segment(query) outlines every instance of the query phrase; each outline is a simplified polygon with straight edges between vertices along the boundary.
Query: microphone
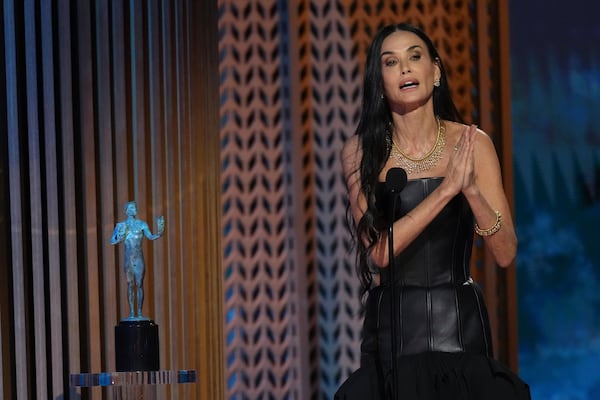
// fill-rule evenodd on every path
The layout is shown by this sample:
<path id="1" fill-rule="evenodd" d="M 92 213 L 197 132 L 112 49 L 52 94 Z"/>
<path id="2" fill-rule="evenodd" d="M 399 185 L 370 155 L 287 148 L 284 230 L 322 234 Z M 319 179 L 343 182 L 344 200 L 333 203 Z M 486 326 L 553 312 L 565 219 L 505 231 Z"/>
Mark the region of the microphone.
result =
<path id="1" fill-rule="evenodd" d="M 391 337 L 392 362 L 391 366 L 392 384 L 392 398 L 396 400 L 398 395 L 398 382 L 397 349 L 398 345 L 396 336 L 398 319 L 396 312 L 396 286 L 393 238 L 393 226 L 395 219 L 396 204 L 399 199 L 399 193 L 403 190 L 407 183 L 407 174 L 405 170 L 399 167 L 389 168 L 386 174 L 386 179 L 385 186 L 389 194 L 392 194 L 393 200 L 391 204 L 387 204 L 387 208 L 392 207 L 389 211 L 390 216 L 388 228 L 388 264 L 390 284 L 390 294 L 391 298 L 390 311 Z"/>
<path id="2" fill-rule="evenodd" d="M 405 170 L 399 167 L 389 168 L 386 175 L 385 187 L 386 191 L 384 215 L 388 223 L 393 223 L 395 219 L 396 206 L 399 199 L 399 193 L 403 190 L 407 183 L 407 175 Z"/>
<path id="3" fill-rule="evenodd" d="M 385 185 L 388 192 L 396 194 L 400 193 L 403 190 L 407 183 L 407 174 L 405 170 L 399 167 L 390 168 L 387 172 Z"/>

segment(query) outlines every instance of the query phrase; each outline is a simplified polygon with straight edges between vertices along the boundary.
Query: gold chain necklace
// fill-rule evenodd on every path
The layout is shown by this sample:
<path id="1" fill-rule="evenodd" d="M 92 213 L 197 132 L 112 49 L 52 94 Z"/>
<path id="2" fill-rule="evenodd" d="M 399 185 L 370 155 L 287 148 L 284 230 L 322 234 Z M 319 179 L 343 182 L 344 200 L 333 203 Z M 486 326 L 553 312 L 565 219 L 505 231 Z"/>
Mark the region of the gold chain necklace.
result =
<path id="1" fill-rule="evenodd" d="M 434 167 L 440 159 L 445 145 L 445 127 L 438 116 L 436 117 L 437 123 L 437 138 L 435 144 L 427 154 L 420 158 L 414 158 L 403 153 L 393 139 L 391 140 L 392 144 L 390 151 L 390 157 L 396 162 L 398 166 L 404 168 L 408 174 L 418 173 L 426 171 Z"/>

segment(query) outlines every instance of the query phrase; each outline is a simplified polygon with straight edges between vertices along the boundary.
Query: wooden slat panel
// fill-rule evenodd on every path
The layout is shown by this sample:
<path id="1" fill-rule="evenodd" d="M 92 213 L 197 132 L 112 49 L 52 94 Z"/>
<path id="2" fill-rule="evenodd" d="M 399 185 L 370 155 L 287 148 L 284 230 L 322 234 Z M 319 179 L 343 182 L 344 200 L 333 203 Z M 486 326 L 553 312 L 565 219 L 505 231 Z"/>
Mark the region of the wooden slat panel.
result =
<path id="1" fill-rule="evenodd" d="M 44 140 L 43 144 L 46 196 L 47 241 L 48 263 L 48 284 L 49 292 L 48 307 L 50 318 L 50 348 L 49 352 L 51 360 L 46 364 L 50 367 L 51 381 L 51 398 L 56 398 L 64 393 L 64 378 L 62 372 L 64 368 L 62 345 L 63 335 L 63 326 L 62 306 L 63 294 L 61 280 L 60 229 L 58 189 L 58 162 L 57 157 L 55 92 L 54 87 L 55 83 L 54 74 L 55 63 L 53 50 L 54 46 L 52 12 L 52 4 L 50 0 L 42 0 L 41 5 L 41 33 L 43 68 L 43 102 Z"/>
<path id="2" fill-rule="evenodd" d="M 188 316 L 195 316 L 190 320 L 188 341 L 194 350 L 194 358 L 190 361 L 190 365 L 196 365 L 201 374 L 200 383 L 194 388 L 189 388 L 190 398 L 203 399 L 225 399 L 225 355 L 224 348 L 223 281 L 224 273 L 222 266 L 223 262 L 221 212 L 222 214 L 221 195 L 222 188 L 220 179 L 221 163 L 219 124 L 219 98 L 217 8 L 217 2 L 190 2 L 190 24 L 190 86 L 192 95 L 190 99 L 191 123 L 194 128 L 191 133 L 191 146 L 195 163 L 195 174 L 193 180 L 197 194 L 193 207 L 198 210 L 198 224 L 195 228 L 195 244 L 192 255 L 196 268 L 190 271 L 196 288 L 190 296 L 192 301 Z M 201 30 L 191 28 L 197 25 L 202 26 Z"/>
<path id="3" fill-rule="evenodd" d="M 11 272 L 10 265 L 10 249 L 8 245 L 10 236 L 9 213 L 10 215 L 9 198 L 9 190 L 0 190 L 0 276 L 4 277 L 0 282 L 0 398 L 9 398 L 11 392 L 13 391 L 11 377 L 12 366 L 11 364 L 13 348 L 11 344 L 13 333 L 13 328 L 11 310 L 12 283 L 10 279 Z M 4 188 L 9 187 L 8 182 L 8 135 L 0 135 L 0 188 Z M 6 129 L 6 99 L 0 96 L 0 121 L 2 121 L 2 127 Z M 0 40 L 0 54 L 4 53 L 4 43 Z M 4 77 L 4 68 L 0 64 L 0 77 Z"/>
<path id="4" fill-rule="evenodd" d="M 498 1 L 496 5 L 498 17 L 498 76 L 497 89 L 499 93 L 499 119 L 501 123 L 501 162 L 505 189 L 509 204 L 514 216 L 514 185 L 513 162 L 512 122 L 511 111 L 510 43 L 509 6 L 508 2 Z M 505 292 L 506 302 L 505 306 L 506 314 L 505 328 L 506 332 L 506 341 L 505 346 L 507 350 L 506 363 L 513 371 L 518 372 L 518 337 L 517 298 L 516 267 L 514 263 L 510 268 L 504 271 L 504 278 L 506 282 Z"/>
<path id="5" fill-rule="evenodd" d="M 103 370 L 111 371 L 115 369 L 115 360 L 114 327 L 118 319 L 118 302 L 114 302 L 117 288 L 118 271 L 116 267 L 120 260 L 116 259 L 116 253 L 110 242 L 115 222 L 122 219 L 122 215 L 115 215 L 115 211 L 113 206 L 114 190 L 113 152 L 114 142 L 119 144 L 125 138 L 114 138 L 112 134 L 112 118 L 110 62 L 110 50 L 108 38 L 110 33 L 109 17 L 110 9 L 107 0 L 100 0 L 95 3 L 94 41 L 95 47 L 97 100 L 98 140 L 99 184 L 100 208 L 99 269 L 102 291 L 101 314 L 102 322 L 102 343 L 103 347 L 102 360 Z"/>
<path id="6" fill-rule="evenodd" d="M 12 264 L 18 266 L 24 266 L 23 216 L 21 179 L 24 172 L 21 168 L 21 152 L 19 142 L 19 135 L 20 129 L 18 103 L 19 95 L 16 83 L 19 81 L 17 72 L 15 7 L 13 0 L 5 0 L 4 4 L 5 48 L 6 55 L 5 59 L 7 103 L 8 162 L 8 181 L 11 188 L 10 193 L 11 254 Z M 15 391 L 27 397 L 29 385 L 27 371 L 27 335 L 25 317 L 26 313 L 25 296 L 25 280 L 23 268 L 15 268 L 12 273 L 14 329 L 14 335 L 15 363 L 12 365 L 15 383 Z"/>
<path id="7" fill-rule="evenodd" d="M 132 181 L 132 160 L 129 156 L 132 150 L 131 134 L 128 128 L 127 93 L 127 73 L 125 60 L 126 54 L 125 44 L 126 40 L 124 6 L 123 2 L 111 2 L 111 33 L 112 37 L 111 56 L 112 79 L 111 96 L 113 107 L 113 129 L 114 161 L 111 170 L 120 172 L 115 175 L 113 183 L 114 197 L 113 204 L 115 220 L 119 220 L 123 217 L 124 203 L 133 199 Z M 128 312 L 127 287 L 123 274 L 122 261 L 124 257 L 124 250 L 122 245 L 117 248 L 117 257 L 115 269 L 115 277 L 117 281 L 118 290 L 115 294 L 117 298 L 117 319 L 113 323 L 124 316 L 124 313 Z"/>
<path id="8" fill-rule="evenodd" d="M 513 200 L 512 148 L 510 116 L 511 111 L 510 104 L 510 75 L 508 45 L 508 4 L 494 0 L 477 0 L 476 5 L 477 39 L 477 86 L 479 95 L 477 99 L 477 108 L 479 112 L 479 124 L 494 140 L 502 168 L 504 187 L 512 208 Z M 495 263 L 490 253 L 486 251 L 480 256 L 484 265 L 483 280 L 492 329 L 495 353 L 496 357 L 517 371 L 516 283 L 514 265 L 507 269 L 501 269 Z M 489 36 L 495 32 L 495 36 Z"/>
<path id="9" fill-rule="evenodd" d="M 64 257 L 63 266 L 65 278 L 66 301 L 65 330 L 68 336 L 67 345 L 68 360 L 64 374 L 68 374 L 69 371 L 77 372 L 81 371 L 81 348 L 79 306 L 79 295 L 78 236 L 76 210 L 76 173 L 75 150 L 76 152 L 73 111 L 73 83 L 71 50 L 72 44 L 72 31 L 70 21 L 70 2 L 66 0 L 60 0 L 57 9 L 57 20 L 63 22 L 58 25 L 58 51 L 60 104 L 61 146 L 60 151 L 62 163 L 62 176 L 60 176 L 62 192 L 59 196 L 62 200 L 61 212 L 62 216 Z"/>
<path id="10" fill-rule="evenodd" d="M 167 366 L 180 365 L 180 358 L 182 336 L 179 327 L 180 310 L 182 309 L 181 298 L 182 284 L 181 280 L 180 269 L 186 261 L 183 255 L 184 230 L 181 203 L 182 194 L 181 166 L 177 160 L 182 160 L 180 140 L 167 140 L 167 193 L 169 193 L 169 208 L 173 228 L 170 232 L 176 245 L 169 249 L 168 275 L 169 301 L 169 339 L 172 344 Z M 166 68 L 165 75 L 168 85 L 165 95 L 170 100 L 166 107 L 167 111 L 166 128 L 172 138 L 179 138 L 181 133 L 180 106 L 179 89 L 176 81 L 172 79 L 178 75 L 178 47 L 177 38 L 179 34 L 176 16 L 179 8 L 169 5 L 169 19 L 167 40 L 164 44 L 166 51 L 165 56 Z"/>
<path id="11" fill-rule="evenodd" d="M 479 112 L 479 126 L 493 138 L 498 128 L 494 122 L 494 88 L 491 73 L 494 60 L 490 57 L 491 39 L 489 35 L 491 20 L 488 7 L 488 0 L 478 0 L 476 10 L 477 32 L 477 51 L 475 60 L 477 64 L 478 78 L 476 82 L 479 94 L 477 108 Z M 484 247 L 483 258 L 483 279 L 485 298 L 488 311 L 492 335 L 493 348 L 495 358 L 502 354 L 499 331 L 502 321 L 500 321 L 498 291 L 499 280 L 498 276 L 499 270 L 489 250 Z"/>
<path id="12" fill-rule="evenodd" d="M 493 121 L 492 82 L 490 73 L 491 69 L 492 60 L 489 56 L 490 38 L 487 33 L 491 22 L 487 5 L 488 0 L 478 0 L 476 8 L 477 39 L 476 43 L 477 47 L 477 51 L 475 59 L 478 73 L 475 77 L 479 80 L 475 82 L 477 86 L 479 94 L 477 108 L 479 112 L 479 121 L 475 121 L 484 130 L 492 136 L 496 127 Z M 497 267 L 490 253 L 487 249 L 479 249 L 483 252 L 481 261 L 483 265 L 482 274 L 486 304 L 488 311 L 492 335 L 492 345 L 497 358 L 499 349 L 499 339 L 498 330 L 500 325 L 498 311 L 498 296 L 496 290 L 498 283 L 498 272 Z M 480 241 L 483 239 L 475 238 Z"/>
<path id="13" fill-rule="evenodd" d="M 166 202 L 165 216 L 167 225 L 165 234 L 171 244 L 167 249 L 164 261 L 165 270 L 161 280 L 166 292 L 163 302 L 164 325 L 166 328 L 163 336 L 166 343 L 175 343 L 178 338 L 174 334 L 174 328 L 173 320 L 177 312 L 177 308 L 173 303 L 173 296 L 177 293 L 172 272 L 181 262 L 179 250 L 177 246 L 180 237 L 178 229 L 180 222 L 176 209 L 176 201 L 178 197 L 177 190 L 178 185 L 176 171 L 178 158 L 175 153 L 176 121 L 177 116 L 175 91 L 176 83 L 172 80 L 175 75 L 174 68 L 174 53 L 173 46 L 174 38 L 173 29 L 172 6 L 170 2 L 163 2 L 161 12 L 164 17 L 162 29 L 162 82 L 164 101 L 162 113 L 164 120 L 164 167 Z M 161 349 L 161 356 L 163 356 L 165 368 L 171 368 L 173 364 L 172 355 L 176 350 L 174 345 Z"/>
<path id="14" fill-rule="evenodd" d="M 147 130 L 149 134 L 148 153 L 150 157 L 149 173 L 151 178 L 151 186 L 148 194 L 149 208 L 149 217 L 154 219 L 163 212 L 161 199 L 162 189 L 162 180 L 160 176 L 163 166 L 162 152 L 160 152 L 161 146 L 160 107 L 160 98 L 156 95 L 157 81 L 157 67 L 161 64 L 157 54 L 158 42 L 158 32 L 155 26 L 156 21 L 150 18 L 152 12 L 156 7 L 156 3 L 147 6 L 146 14 L 147 56 L 148 77 L 147 88 L 147 103 L 148 119 Z M 150 282 L 156 282 L 154 278 L 157 266 L 156 253 L 165 247 L 156 242 L 149 250 L 149 268 L 146 274 L 153 280 Z M 155 307 L 156 291 L 156 284 L 149 284 L 145 295 L 148 301 L 147 313 L 155 318 L 156 312 Z M 156 229 L 153 221 L 148 221 L 152 231 Z M 157 120 L 159 129 L 157 131 Z"/>
<path id="15" fill-rule="evenodd" d="M 148 161 L 145 156 L 147 149 L 147 139 L 145 107 L 146 95 L 146 64 L 144 42 L 144 27 L 143 23 L 144 13 L 142 0 L 130 0 L 128 12 L 129 20 L 129 39 L 131 90 L 131 130 L 133 149 L 132 155 L 133 161 L 134 197 L 130 200 L 136 200 L 140 213 L 139 218 L 147 220 L 148 205 L 147 198 L 147 182 L 149 178 L 147 168 Z"/>
<path id="16" fill-rule="evenodd" d="M 192 345 L 188 340 L 186 325 L 186 317 L 189 311 L 188 307 L 193 305 L 186 301 L 190 290 L 194 290 L 192 281 L 186 278 L 186 266 L 193 263 L 190 254 L 195 244 L 192 239 L 194 225 L 183 222 L 194 220 L 191 204 L 194 195 L 192 186 L 186 186 L 182 182 L 191 182 L 192 163 L 190 159 L 191 154 L 189 121 L 190 111 L 188 100 L 188 74 L 187 62 L 185 20 L 186 13 L 184 4 L 174 9 L 173 19 L 176 35 L 180 40 L 175 41 L 176 68 L 178 79 L 177 85 L 178 89 L 176 98 L 180 116 L 177 129 L 179 139 L 179 179 L 182 184 L 180 188 L 179 212 L 182 223 L 180 252 L 182 259 L 182 264 L 171 266 L 178 283 L 176 291 L 178 295 L 176 301 L 178 312 L 172 316 L 176 325 L 174 342 L 175 346 L 172 358 L 173 365 L 186 365 L 186 349 Z M 171 392 L 174 399 L 181 398 L 181 388 L 175 385 Z"/>
<path id="17" fill-rule="evenodd" d="M 150 167 L 152 180 L 150 203 L 152 204 L 151 212 L 152 216 L 164 215 L 164 173 L 165 169 L 164 160 L 165 141 L 169 137 L 165 135 L 163 107 L 167 104 L 167 99 L 163 97 L 162 78 L 162 56 L 161 51 L 162 23 L 165 16 L 161 14 L 157 1 L 148 5 L 147 16 L 148 54 L 148 94 L 150 145 L 150 154 L 153 161 Z M 149 302 L 149 315 L 159 325 L 161 342 L 159 360 L 163 369 L 167 363 L 166 350 L 170 342 L 165 340 L 164 334 L 166 325 L 165 308 L 165 299 L 169 289 L 164 286 L 164 277 L 169 268 L 165 258 L 166 250 L 166 241 L 163 237 L 160 244 L 152 245 L 152 268 L 149 272 L 150 280 L 146 297 Z M 157 398 L 167 398 L 167 387 L 157 387 Z M 167 230 L 171 229 L 171 221 L 166 221 Z"/>
<path id="18" fill-rule="evenodd" d="M 1 363 L 0 386 L 0 395 L 4 398 L 8 398 L 11 391 L 10 382 L 10 377 L 8 372 L 12 367 L 9 365 L 10 355 L 4 355 L 10 347 L 8 344 L 8 333 L 10 330 L 10 326 L 6 321 L 8 314 L 4 306 L 9 301 L 2 297 L 2 308 L 0 308 L 0 357 Z M 3 285 L 2 289 L 4 295 L 8 292 L 7 288 Z"/>
<path id="19" fill-rule="evenodd" d="M 36 14 L 33 0 L 25 0 L 24 5 L 25 33 L 26 90 L 27 128 L 28 158 L 29 206 L 30 230 L 29 235 L 30 265 L 32 277 L 33 314 L 34 336 L 34 357 L 37 368 L 34 378 L 35 394 L 37 398 L 48 398 L 47 387 L 46 341 L 44 283 L 44 231 L 42 217 L 42 196 L 40 138 L 40 130 L 38 116 L 38 109 L 41 103 L 38 91 L 37 58 L 37 37 Z"/>
<path id="20" fill-rule="evenodd" d="M 96 161 L 97 150 L 96 139 L 96 128 L 95 124 L 96 112 L 94 101 L 94 83 L 92 51 L 92 16 L 89 2 L 77 2 L 77 42 L 78 124 L 77 128 L 81 144 L 79 157 L 81 157 L 81 196 L 78 200 L 82 211 L 82 229 L 84 256 L 79 263 L 79 270 L 83 269 L 84 298 L 86 302 L 81 305 L 84 309 L 86 331 L 82 332 L 86 344 L 84 356 L 89 360 L 83 368 L 85 372 L 93 372 L 102 371 L 102 350 L 101 309 L 99 263 L 99 243 L 97 219 L 98 211 L 97 201 L 98 197 L 96 179 L 99 167 Z M 100 399 L 100 393 L 96 390 L 92 395 L 92 399 Z"/>
<path id="21" fill-rule="evenodd" d="M 10 222 L 7 262 L 2 264 L 11 280 L 1 298 L 1 354 L 0 397 L 29 399 L 68 398 L 99 399 L 105 397 L 102 389 L 77 389 L 67 387 L 70 373 L 110 371 L 114 369 L 114 325 L 128 310 L 125 279 L 122 270 L 124 248 L 108 244 L 115 223 L 123 218 L 123 207 L 126 201 L 137 200 L 141 217 L 155 230 L 154 217 L 165 214 L 167 222 L 167 234 L 158 241 L 144 244 L 147 267 L 144 313 L 158 320 L 161 349 L 161 367 L 171 369 L 197 369 L 203 385 L 172 385 L 159 388 L 160 398 L 223 398 L 222 324 L 219 174 L 218 92 L 216 6 L 211 4 L 209 16 L 204 5 L 190 8 L 189 1 L 153 0 L 74 2 L 67 0 L 28 0 L 19 3 L 9 0 L 2 5 L 2 82 L 6 82 L 6 124 L 9 134 L 5 139 L 8 171 L 3 183 L 10 208 L 5 216 Z M 209 58 L 199 57 L 192 39 L 213 50 Z M 210 381 L 204 379 L 204 371 L 209 371 Z M 203 76 L 195 76 L 203 68 Z"/>

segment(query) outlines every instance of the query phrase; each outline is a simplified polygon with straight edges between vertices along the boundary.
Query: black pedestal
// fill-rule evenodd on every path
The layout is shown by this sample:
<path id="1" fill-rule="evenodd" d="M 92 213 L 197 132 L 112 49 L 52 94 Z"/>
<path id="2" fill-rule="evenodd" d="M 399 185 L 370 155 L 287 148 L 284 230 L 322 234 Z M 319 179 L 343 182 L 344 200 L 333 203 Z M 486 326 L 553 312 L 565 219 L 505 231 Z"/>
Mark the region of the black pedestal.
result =
<path id="1" fill-rule="evenodd" d="M 135 371 L 156 371 L 160 369 L 159 354 L 159 341 L 158 326 L 151 320 L 122 320 L 115 328 L 116 372 Z"/>

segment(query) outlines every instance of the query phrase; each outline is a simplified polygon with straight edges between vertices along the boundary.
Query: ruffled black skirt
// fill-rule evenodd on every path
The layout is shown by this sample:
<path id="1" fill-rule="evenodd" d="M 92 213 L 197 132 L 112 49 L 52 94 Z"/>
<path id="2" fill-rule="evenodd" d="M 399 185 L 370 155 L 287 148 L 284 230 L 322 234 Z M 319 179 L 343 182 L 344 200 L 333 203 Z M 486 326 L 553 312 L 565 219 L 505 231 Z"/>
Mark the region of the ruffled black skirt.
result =
<path id="1" fill-rule="evenodd" d="M 396 399 L 392 395 L 393 378 L 391 372 L 382 373 L 378 364 L 371 358 L 363 360 L 361 367 L 350 376 L 337 391 L 334 400 L 475 400 L 531 400 L 529 386 L 514 373 L 498 361 L 482 355 L 460 352 L 455 353 L 435 352 L 426 352 L 412 355 L 404 355 L 399 358 L 396 372 L 398 393 Z"/>

